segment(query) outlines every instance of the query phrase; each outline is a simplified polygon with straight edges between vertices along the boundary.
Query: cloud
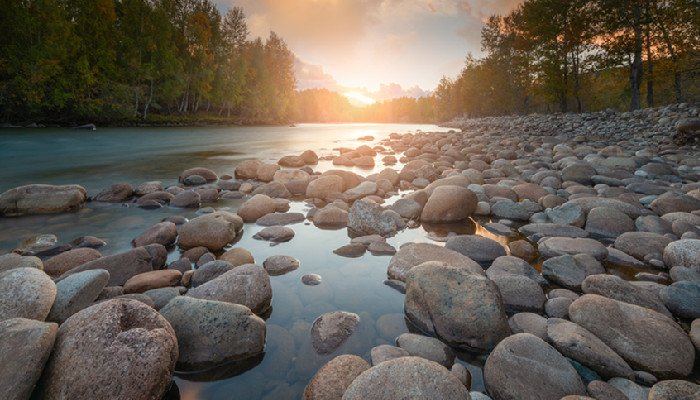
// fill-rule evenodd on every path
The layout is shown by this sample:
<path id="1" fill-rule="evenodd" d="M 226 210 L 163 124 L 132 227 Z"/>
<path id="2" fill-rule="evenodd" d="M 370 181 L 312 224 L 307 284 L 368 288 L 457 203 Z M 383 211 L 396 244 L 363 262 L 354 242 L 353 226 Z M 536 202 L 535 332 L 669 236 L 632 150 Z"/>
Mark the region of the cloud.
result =
<path id="1" fill-rule="evenodd" d="M 297 82 L 297 90 L 316 89 L 326 89 L 334 91 L 338 91 L 342 90 L 333 76 L 325 72 L 324 71 L 322 66 L 309 63 L 304 61 L 297 56 L 295 56 L 294 63 L 294 71 Z"/>

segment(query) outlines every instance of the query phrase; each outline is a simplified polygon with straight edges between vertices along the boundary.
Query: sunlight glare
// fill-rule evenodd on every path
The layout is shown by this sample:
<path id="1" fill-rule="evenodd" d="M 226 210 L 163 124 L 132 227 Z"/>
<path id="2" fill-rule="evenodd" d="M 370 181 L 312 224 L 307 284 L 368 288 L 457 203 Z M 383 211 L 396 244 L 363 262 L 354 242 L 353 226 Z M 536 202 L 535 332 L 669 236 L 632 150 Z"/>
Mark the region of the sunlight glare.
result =
<path id="1" fill-rule="evenodd" d="M 343 95 L 352 101 L 353 100 L 360 102 L 366 105 L 370 105 L 376 103 L 376 100 L 365 95 L 359 92 L 345 92 L 347 93 L 343 93 Z"/>

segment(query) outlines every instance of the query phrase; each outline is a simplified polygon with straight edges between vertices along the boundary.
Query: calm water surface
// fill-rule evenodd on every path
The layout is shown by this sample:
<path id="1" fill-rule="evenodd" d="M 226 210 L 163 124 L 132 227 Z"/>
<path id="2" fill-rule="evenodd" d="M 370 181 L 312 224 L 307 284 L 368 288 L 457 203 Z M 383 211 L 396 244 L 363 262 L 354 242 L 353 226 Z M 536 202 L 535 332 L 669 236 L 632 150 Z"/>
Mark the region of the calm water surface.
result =
<path id="1" fill-rule="evenodd" d="M 384 284 L 389 257 L 366 254 L 355 259 L 336 256 L 332 250 L 351 242 L 346 230 L 321 230 L 306 221 L 290 226 L 297 234 L 290 242 L 274 245 L 251 238 L 263 227 L 246 223 L 242 238 L 230 247 L 242 247 L 251 251 L 259 265 L 271 255 L 290 255 L 300 260 L 300 268 L 285 275 L 271 277 L 273 296 L 271 312 L 266 315 L 267 341 L 265 353 L 244 363 L 233 363 L 202 372 L 176 375 L 175 384 L 167 398 L 196 399 L 275 399 L 300 398 L 306 385 L 322 365 L 339 354 L 355 354 L 369 361 L 370 348 L 382 344 L 395 344 L 395 337 L 410 330 L 403 317 L 404 295 Z M 440 131 L 444 129 L 429 125 L 308 124 L 295 127 L 106 128 L 91 132 L 60 129 L 22 130 L 0 130 L 0 192 L 28 183 L 81 184 L 92 195 L 112 183 L 127 182 L 135 186 L 145 181 L 160 180 L 166 186 L 176 183 L 180 171 L 197 166 L 211 168 L 220 175 L 232 174 L 239 161 L 251 158 L 275 162 L 283 155 L 297 155 L 310 148 L 322 156 L 338 153 L 331 150 L 338 147 L 356 147 L 362 144 L 357 138 L 368 135 L 375 136 L 372 146 L 393 132 Z M 198 211 L 169 208 L 147 210 L 116 204 L 88 203 L 79 212 L 63 214 L 0 219 L 0 254 L 10 251 L 24 240 L 37 234 L 53 233 L 62 244 L 85 234 L 104 238 L 108 244 L 100 250 L 104 256 L 131 249 L 130 241 L 149 227 L 170 215 L 197 216 Z M 350 339 L 331 355 L 322 357 L 315 353 L 309 341 L 310 324 L 321 314 L 338 310 L 359 313 L 361 323 Z M 386 240 L 396 248 L 407 242 L 434 242 L 427 236 L 443 236 L 452 231 L 463 233 L 484 232 L 471 221 L 459 225 L 409 228 Z M 486 355 L 464 352 L 459 359 L 473 373 L 473 390 L 483 390 L 481 370 Z M 304 286 L 299 279 L 307 273 L 321 274 L 323 281 L 320 286 Z M 243 200 L 230 200 L 202 205 L 235 211 Z M 309 207 L 301 202 L 293 202 L 290 211 L 306 213 Z M 365 176 L 383 168 L 378 155 L 376 170 L 353 170 Z M 313 169 L 320 171 L 334 168 L 329 161 L 323 161 Z M 178 260 L 180 254 L 177 248 L 171 248 L 168 261 Z"/>

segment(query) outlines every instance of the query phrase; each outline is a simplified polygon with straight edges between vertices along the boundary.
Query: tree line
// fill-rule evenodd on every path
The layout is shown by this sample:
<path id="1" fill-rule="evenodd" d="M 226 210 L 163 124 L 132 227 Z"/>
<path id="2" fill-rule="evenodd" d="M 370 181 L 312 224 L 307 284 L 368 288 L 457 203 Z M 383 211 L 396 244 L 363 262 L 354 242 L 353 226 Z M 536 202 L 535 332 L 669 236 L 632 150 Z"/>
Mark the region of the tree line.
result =
<path id="1" fill-rule="evenodd" d="M 644 106 L 652 107 L 663 104 L 700 101 L 700 0 L 527 0 L 506 15 L 490 17 L 482 31 L 481 40 L 484 57 L 478 59 L 468 54 L 461 74 L 454 78 L 443 77 L 435 91 L 441 120 L 458 116 L 479 116 L 537 112 L 597 111 L 608 108 L 636 110 Z"/>
<path id="2" fill-rule="evenodd" d="M 57 121 L 125 121 L 158 120 L 157 116 L 184 117 L 205 114 L 211 117 L 232 118 L 245 123 L 277 123 L 287 121 L 292 114 L 295 85 L 292 53 L 281 38 L 273 32 L 264 40 L 260 38 L 250 40 L 243 10 L 235 6 L 222 16 L 210 0 L 0 0 L 0 119 L 5 121 L 33 119 Z"/>

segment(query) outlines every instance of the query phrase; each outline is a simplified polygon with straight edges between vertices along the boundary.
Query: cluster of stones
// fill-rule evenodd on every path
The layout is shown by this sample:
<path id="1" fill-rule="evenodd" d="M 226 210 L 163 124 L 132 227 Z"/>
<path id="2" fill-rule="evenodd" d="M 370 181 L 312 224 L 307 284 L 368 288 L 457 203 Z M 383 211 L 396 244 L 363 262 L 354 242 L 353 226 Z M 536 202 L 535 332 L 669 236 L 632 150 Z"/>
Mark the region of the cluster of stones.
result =
<path id="1" fill-rule="evenodd" d="M 205 168 L 188 169 L 180 177 L 180 184 L 164 189 L 159 182 L 111 185 L 92 200 L 131 203 L 144 207 L 195 207 L 227 198 L 247 198 L 235 213 L 213 210 L 193 219 L 169 218 L 134 237 L 132 250 L 104 257 L 97 250 L 104 242 L 86 237 L 64 245 L 42 236 L 19 253 L 0 256 L 0 358 L 7 372 L 0 379 L 12 398 L 61 398 L 104 397 L 158 399 L 165 393 L 175 370 L 192 371 L 258 356 L 264 350 L 268 328 L 261 317 L 271 308 L 271 277 L 299 268 L 299 261 L 289 256 L 271 256 L 259 267 L 248 250 L 232 247 L 247 222 L 262 227 L 255 239 L 286 242 L 295 236 L 289 225 L 309 219 L 320 229 L 346 229 L 352 241 L 334 252 L 341 255 L 393 255 L 387 266 L 388 284 L 405 293 L 404 316 L 423 334 L 401 334 L 394 345 L 371 348 L 371 364 L 346 352 L 345 343 L 362 328 L 361 315 L 340 311 L 323 314 L 309 328 L 310 345 L 319 356 L 332 357 L 307 385 L 303 398 L 384 399 L 389 398 L 492 399 L 671 399 L 697 395 L 700 387 L 689 380 L 700 345 L 700 156 L 697 147 L 673 145 L 668 132 L 678 119 L 698 116 L 698 108 L 682 105 L 638 112 L 496 118 L 461 122 L 463 132 L 393 135 L 370 148 L 340 149 L 332 164 L 372 168 L 378 155 L 387 167 L 401 161 L 400 171 L 390 167 L 365 177 L 346 170 L 312 171 L 319 158 L 312 150 L 268 164 L 253 159 L 239 163 L 233 176 L 220 177 Z M 4 215 L 70 211 L 88 199 L 81 186 L 29 185 L 0 194 L 0 209 Z M 484 236 L 451 234 L 437 239 L 446 243 L 408 243 L 395 250 L 385 239 L 410 226 L 461 223 L 477 216 L 489 219 Z M 455 360 L 455 348 L 488 353 L 483 373 L 488 395 L 471 391 L 470 372 Z M 312 207 L 307 215 L 288 212 L 290 199 L 303 199 Z M 615 265 L 638 271 L 633 282 L 614 275 Z M 183 258 L 166 265 L 168 248 L 180 247 Z M 321 278 L 310 274 L 302 282 L 316 285 Z"/>

